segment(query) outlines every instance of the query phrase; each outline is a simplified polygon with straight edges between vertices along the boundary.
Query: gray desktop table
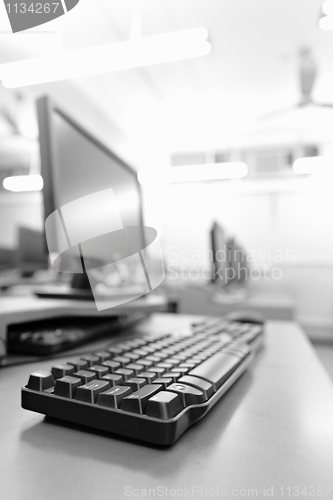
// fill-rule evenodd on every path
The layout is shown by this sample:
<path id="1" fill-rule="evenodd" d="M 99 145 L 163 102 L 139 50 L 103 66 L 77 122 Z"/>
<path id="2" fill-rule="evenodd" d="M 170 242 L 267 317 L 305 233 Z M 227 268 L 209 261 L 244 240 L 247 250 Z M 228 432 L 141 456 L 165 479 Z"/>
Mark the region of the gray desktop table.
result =
<path id="1" fill-rule="evenodd" d="M 299 487 L 303 493 L 299 498 L 333 498 L 333 387 L 310 344 L 298 326 L 290 322 L 269 322 L 267 326 L 266 344 L 253 364 L 205 418 L 187 431 L 173 447 L 160 448 L 73 426 L 48 421 L 41 415 L 22 410 L 20 406 L 20 386 L 26 383 L 29 373 L 50 366 L 50 361 L 0 370 L 1 411 L 0 416 L 0 485 L 2 498 L 9 500 L 62 500 L 142 498 L 160 498 L 224 498 L 294 498 Z M 141 331 L 153 329 L 164 330 L 181 321 L 185 323 L 189 318 L 157 313 L 140 326 Z"/>

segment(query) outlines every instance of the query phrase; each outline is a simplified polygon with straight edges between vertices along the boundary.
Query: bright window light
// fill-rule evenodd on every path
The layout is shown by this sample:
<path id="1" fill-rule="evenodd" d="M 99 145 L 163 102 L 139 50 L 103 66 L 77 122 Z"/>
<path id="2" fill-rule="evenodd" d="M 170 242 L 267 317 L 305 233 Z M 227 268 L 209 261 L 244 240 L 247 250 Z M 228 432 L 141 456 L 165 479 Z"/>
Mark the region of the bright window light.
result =
<path id="1" fill-rule="evenodd" d="M 319 23 L 319 27 L 324 31 L 329 31 L 333 30 L 333 15 L 331 16 L 325 16 L 320 18 Z"/>
<path id="2" fill-rule="evenodd" d="M 33 191 L 37 191 L 42 190 L 43 186 L 43 178 L 39 175 L 25 175 L 23 176 L 16 176 L 8 177 L 3 180 L 3 187 L 7 190 L 15 192 Z"/>
<path id="3" fill-rule="evenodd" d="M 324 175 L 333 175 L 333 162 L 330 158 L 319 156 L 317 157 L 310 157 L 300 158 L 296 160 L 293 164 L 293 171 L 295 174 L 299 174 L 303 175 L 307 174 Z"/>
<path id="4" fill-rule="evenodd" d="M 45 57 L 34 58 L 0 65 L 0 77 L 5 87 L 11 88 L 100 74 L 180 60 L 204 56 L 211 52 L 211 44 L 207 41 L 208 35 L 207 28 L 199 27 L 154 36 L 144 37 L 132 40 L 66 52 Z"/>
<path id="5" fill-rule="evenodd" d="M 196 182 L 201 181 L 228 179 L 235 179 L 245 177 L 248 172 L 248 168 L 246 164 L 242 162 L 231 162 L 229 163 L 223 163 L 196 165 L 190 166 L 171 167 L 162 170 L 158 169 L 144 169 L 139 171 L 138 176 L 139 182 L 144 185 L 156 185 L 162 183 Z"/>
<path id="6" fill-rule="evenodd" d="M 325 0 L 322 6 L 322 10 L 324 14 L 328 16 L 333 14 L 333 1 L 331 0 Z"/>

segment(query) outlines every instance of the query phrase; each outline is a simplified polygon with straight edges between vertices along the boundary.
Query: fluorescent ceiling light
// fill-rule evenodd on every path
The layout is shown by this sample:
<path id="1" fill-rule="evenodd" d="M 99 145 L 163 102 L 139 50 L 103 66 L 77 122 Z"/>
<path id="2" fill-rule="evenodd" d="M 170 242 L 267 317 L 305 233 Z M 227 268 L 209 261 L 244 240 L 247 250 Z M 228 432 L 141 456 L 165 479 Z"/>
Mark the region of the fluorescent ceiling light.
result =
<path id="1" fill-rule="evenodd" d="M 303 175 L 306 174 L 329 175 L 333 175 L 333 163 L 331 159 L 326 157 L 319 156 L 317 157 L 310 157 L 300 158 L 296 160 L 293 164 L 293 171 L 295 174 L 299 174 Z"/>
<path id="2" fill-rule="evenodd" d="M 333 14 L 333 1 L 331 0 L 328 0 L 324 1 L 322 8 L 323 13 L 328 16 Z"/>
<path id="3" fill-rule="evenodd" d="M 127 41 L 55 54 L 50 56 L 30 59 L 0 65 L 0 77 L 5 87 L 11 88 L 100 74 L 180 60 L 208 55 L 211 49 L 211 44 L 207 41 L 208 33 L 207 28 L 199 27 L 190 29 L 153 36 L 140 38 Z"/>
<path id="4" fill-rule="evenodd" d="M 231 162 L 229 163 L 223 163 L 196 165 L 190 166 L 171 167 L 161 170 L 144 169 L 139 171 L 138 175 L 138 179 L 141 184 L 148 185 L 155 185 L 161 183 L 170 183 L 191 182 L 226 179 L 233 179 L 245 177 L 248 172 L 248 168 L 246 164 L 242 162 Z"/>
<path id="5" fill-rule="evenodd" d="M 333 15 L 331 16 L 325 16 L 320 18 L 319 23 L 319 27 L 324 31 L 328 31 L 333 30 Z"/>
<path id="6" fill-rule="evenodd" d="M 39 175 L 25 175 L 23 176 L 16 176 L 8 177 L 3 180 L 3 187 L 7 190 L 15 192 L 33 191 L 37 191 L 42 190 L 43 186 L 43 178 Z"/>

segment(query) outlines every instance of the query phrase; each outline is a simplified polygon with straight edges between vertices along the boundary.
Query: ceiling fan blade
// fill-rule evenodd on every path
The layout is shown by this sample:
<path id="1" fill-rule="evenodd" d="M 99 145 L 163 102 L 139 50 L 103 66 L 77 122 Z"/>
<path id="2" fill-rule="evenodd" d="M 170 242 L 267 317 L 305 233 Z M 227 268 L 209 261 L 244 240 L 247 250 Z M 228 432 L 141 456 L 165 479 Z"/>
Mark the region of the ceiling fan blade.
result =
<path id="1" fill-rule="evenodd" d="M 288 113 L 296 109 L 297 107 L 297 105 L 294 105 L 290 106 L 283 108 L 266 113 L 258 117 L 259 120 L 261 121 L 265 121 L 276 118 L 283 115 Z"/>
<path id="2" fill-rule="evenodd" d="M 313 100 L 311 98 L 317 75 L 317 62 L 315 57 L 310 47 L 302 47 L 299 53 L 299 77 L 300 89 L 302 97 L 302 102 L 309 102 Z"/>

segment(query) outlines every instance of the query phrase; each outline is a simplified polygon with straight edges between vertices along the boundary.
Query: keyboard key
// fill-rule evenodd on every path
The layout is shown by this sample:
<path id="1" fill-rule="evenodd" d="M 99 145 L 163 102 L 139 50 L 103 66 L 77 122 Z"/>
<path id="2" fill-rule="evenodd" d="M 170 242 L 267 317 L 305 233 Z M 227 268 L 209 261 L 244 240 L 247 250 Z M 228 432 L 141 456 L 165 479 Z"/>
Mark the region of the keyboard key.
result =
<path id="1" fill-rule="evenodd" d="M 111 356 L 115 356 L 119 355 L 123 353 L 123 350 L 116 346 L 112 346 L 114 347 L 110 347 L 105 350 L 111 354 Z"/>
<path id="2" fill-rule="evenodd" d="M 128 358 L 124 356 L 117 356 L 113 358 L 113 361 L 116 362 L 120 363 L 121 367 L 123 367 L 132 361 Z"/>
<path id="3" fill-rule="evenodd" d="M 130 359 L 130 361 L 135 361 L 139 359 L 140 357 L 141 356 L 132 352 L 126 352 L 126 357 Z"/>
<path id="4" fill-rule="evenodd" d="M 144 413 L 147 403 L 148 399 L 158 392 L 163 387 L 160 385 L 146 385 L 137 391 L 125 397 L 122 401 L 121 408 L 122 410 L 141 414 Z"/>
<path id="5" fill-rule="evenodd" d="M 207 399 L 205 396 L 204 392 L 193 387 L 177 382 L 170 385 L 167 389 L 178 394 L 184 406 L 185 407 L 196 404 L 204 403 Z"/>
<path id="6" fill-rule="evenodd" d="M 189 355 L 182 353 L 177 353 L 179 354 L 175 354 L 174 353 L 173 358 L 178 360 L 181 361 L 185 361 L 189 356 Z"/>
<path id="7" fill-rule="evenodd" d="M 178 359 L 170 358 L 166 359 L 167 362 L 175 364 L 174 365 L 174 367 L 179 365 L 182 361 Z"/>
<path id="8" fill-rule="evenodd" d="M 135 354 L 137 354 L 140 358 L 142 355 L 142 357 L 146 356 L 147 353 L 140 348 L 139 349 L 135 349 L 131 352 Z"/>
<path id="9" fill-rule="evenodd" d="M 154 362 L 152 363 L 157 363 L 161 361 L 164 358 L 159 356 L 154 354 L 155 355 L 150 355 L 145 358 L 145 359 Z"/>
<path id="10" fill-rule="evenodd" d="M 97 362 L 102 363 L 105 361 L 109 360 L 111 358 L 111 354 L 109 352 L 105 351 L 100 351 L 102 352 L 97 352 L 93 354 L 98 357 L 99 361 Z"/>
<path id="11" fill-rule="evenodd" d="M 178 365 L 180 366 L 178 367 L 183 368 L 193 368 L 198 365 L 196 364 L 198 363 L 192 362 L 185 362 Z"/>
<path id="12" fill-rule="evenodd" d="M 55 385 L 55 381 L 51 373 L 43 371 L 39 371 L 35 372 L 30 375 L 28 383 L 26 387 L 32 390 L 38 391 L 40 392 L 50 388 L 54 386 Z"/>
<path id="13" fill-rule="evenodd" d="M 156 366 L 157 367 L 165 368 L 167 370 L 171 370 L 175 365 L 174 363 L 166 362 L 160 362 L 162 363 L 157 363 Z"/>
<path id="14" fill-rule="evenodd" d="M 123 352 L 123 353 L 131 349 L 131 347 L 127 342 L 117 343 L 117 348 L 121 349 Z"/>
<path id="15" fill-rule="evenodd" d="M 74 373 L 73 376 L 81 379 L 82 384 L 86 384 L 92 380 L 96 379 L 95 378 L 95 374 L 94 373 L 87 370 L 79 370 L 79 371 Z"/>
<path id="16" fill-rule="evenodd" d="M 136 348 L 142 345 L 146 344 L 146 342 L 140 339 L 136 338 L 131 341 L 132 346 L 135 348 Z"/>
<path id="17" fill-rule="evenodd" d="M 197 356 L 190 358 L 187 360 L 190 362 L 196 363 L 194 364 L 198 365 L 200 364 L 207 359 L 207 357 L 206 356 L 200 357 L 195 357 Z"/>
<path id="18" fill-rule="evenodd" d="M 175 381 L 171 378 L 163 377 L 159 378 L 158 378 L 153 381 L 153 384 L 158 384 L 163 386 L 163 389 L 166 389 L 168 385 L 172 384 Z"/>
<path id="19" fill-rule="evenodd" d="M 162 341 L 157 341 L 152 344 L 150 344 L 154 346 L 156 351 L 159 351 L 165 348 L 166 347 L 165 340 L 164 342 Z"/>
<path id="20" fill-rule="evenodd" d="M 99 362 L 99 358 L 97 356 L 93 355 L 84 355 L 83 354 L 82 359 L 88 362 L 88 366 L 91 366 L 97 364 Z"/>
<path id="21" fill-rule="evenodd" d="M 168 349 L 164 349 L 160 351 L 159 350 L 159 354 L 167 357 L 170 357 L 177 352 L 178 352 L 178 349 L 176 348 L 166 348 Z"/>
<path id="22" fill-rule="evenodd" d="M 171 378 L 173 382 L 177 382 L 178 380 L 182 375 L 181 373 L 177 372 L 165 372 L 162 376 L 162 378 Z"/>
<path id="23" fill-rule="evenodd" d="M 183 410 L 183 406 L 181 401 L 178 395 L 174 393 L 166 391 L 161 391 L 155 395 L 148 400 L 145 413 L 149 416 L 166 420 L 174 417 Z"/>
<path id="24" fill-rule="evenodd" d="M 120 375 L 124 378 L 125 382 L 127 379 L 132 377 L 135 376 L 135 372 L 132 370 L 124 368 L 120 368 L 113 373 Z"/>
<path id="25" fill-rule="evenodd" d="M 185 351 L 183 351 L 183 354 L 186 355 L 186 360 L 180 360 L 181 363 L 187 362 L 188 359 L 198 354 L 199 351 L 197 349 L 193 350 L 195 349 L 190 350 L 188 349 Z"/>
<path id="26" fill-rule="evenodd" d="M 187 361 L 192 362 L 201 363 L 206 360 L 209 356 L 208 354 L 200 353 L 199 354 L 192 357 L 187 360 Z"/>
<path id="27" fill-rule="evenodd" d="M 129 395 L 132 391 L 130 387 L 124 386 L 115 386 L 102 393 L 98 394 L 97 404 L 99 405 L 117 409 L 120 408 L 120 404 L 124 397 Z"/>
<path id="28" fill-rule="evenodd" d="M 113 373 L 122 366 L 121 365 L 121 364 L 113 360 L 109 360 L 102 363 L 102 365 L 107 367 L 110 371 L 112 373 Z"/>
<path id="29" fill-rule="evenodd" d="M 136 363 L 141 365 L 145 368 L 147 368 L 153 365 L 153 362 L 145 359 L 138 359 Z"/>
<path id="30" fill-rule="evenodd" d="M 156 373 L 157 376 L 161 376 L 165 373 L 166 369 L 165 368 L 157 367 L 151 367 L 146 370 L 149 372 Z"/>
<path id="31" fill-rule="evenodd" d="M 126 364 L 126 368 L 134 371 L 135 375 L 136 375 L 143 370 L 143 366 L 136 363 L 131 363 L 127 365 Z"/>
<path id="32" fill-rule="evenodd" d="M 89 368 L 89 372 L 90 371 L 94 372 L 95 376 L 95 378 L 100 379 L 104 376 L 109 373 L 109 369 L 105 366 L 95 365 Z"/>
<path id="33" fill-rule="evenodd" d="M 75 395 L 75 394 L 77 387 L 82 385 L 81 379 L 71 376 L 66 376 L 57 380 L 55 385 L 54 394 L 59 396 L 68 398 L 72 399 Z"/>
<path id="34" fill-rule="evenodd" d="M 138 375 L 139 378 L 143 378 L 148 381 L 147 382 L 148 384 L 154 381 L 157 377 L 158 376 L 154 373 L 150 372 L 140 372 Z"/>
<path id="35" fill-rule="evenodd" d="M 108 374 L 104 376 L 103 375 L 102 380 L 105 380 L 109 382 L 111 387 L 123 385 L 123 382 L 124 380 L 122 376 L 117 374 Z"/>
<path id="36" fill-rule="evenodd" d="M 210 382 L 214 385 L 214 390 L 217 390 L 227 379 L 237 367 L 241 361 L 237 356 L 230 354 L 225 354 L 222 352 L 218 352 L 208 359 L 189 372 L 189 376 L 194 376 L 205 379 Z"/>
<path id="37" fill-rule="evenodd" d="M 130 349 L 132 350 L 137 347 L 137 339 L 133 339 L 129 340 L 125 343 L 127 350 Z"/>
<path id="38" fill-rule="evenodd" d="M 136 391 L 138 390 L 145 385 L 147 384 L 146 379 L 142 378 L 137 378 L 133 377 L 135 378 L 130 378 L 126 381 L 126 385 L 130 387 L 133 390 L 131 391 Z"/>
<path id="39" fill-rule="evenodd" d="M 74 367 L 65 363 L 61 364 L 59 364 L 52 367 L 51 372 L 54 379 L 58 379 L 63 377 L 67 375 L 72 375 L 75 371 Z"/>
<path id="40" fill-rule="evenodd" d="M 72 359 L 68 361 L 67 360 L 67 364 L 74 366 L 75 371 L 78 371 L 84 369 L 88 367 L 88 362 L 84 360 L 78 358 L 76 359 Z"/>
<path id="41" fill-rule="evenodd" d="M 213 385 L 205 380 L 201 379 L 200 378 L 187 375 L 185 375 L 178 380 L 178 383 L 184 383 L 184 384 L 192 386 L 204 392 L 204 394 L 207 401 L 214 393 L 214 389 Z"/>
<path id="42" fill-rule="evenodd" d="M 150 345 L 147 345 L 140 348 L 144 353 L 145 351 L 146 355 L 152 354 L 155 353 L 155 348 Z"/>
<path id="43" fill-rule="evenodd" d="M 180 367 L 180 365 L 176 367 L 172 369 L 171 368 L 171 372 L 174 372 L 182 374 L 186 374 L 190 369 L 191 368 L 184 367 Z"/>
<path id="44" fill-rule="evenodd" d="M 140 339 L 136 339 L 136 346 L 140 346 L 139 347 L 147 344 L 148 342 L 148 340 L 143 338 L 138 338 Z"/>
<path id="45" fill-rule="evenodd" d="M 75 396 L 75 399 L 78 400 L 90 403 L 96 403 L 99 393 L 103 392 L 109 389 L 110 385 L 108 381 L 95 379 L 90 382 L 77 388 Z"/>

